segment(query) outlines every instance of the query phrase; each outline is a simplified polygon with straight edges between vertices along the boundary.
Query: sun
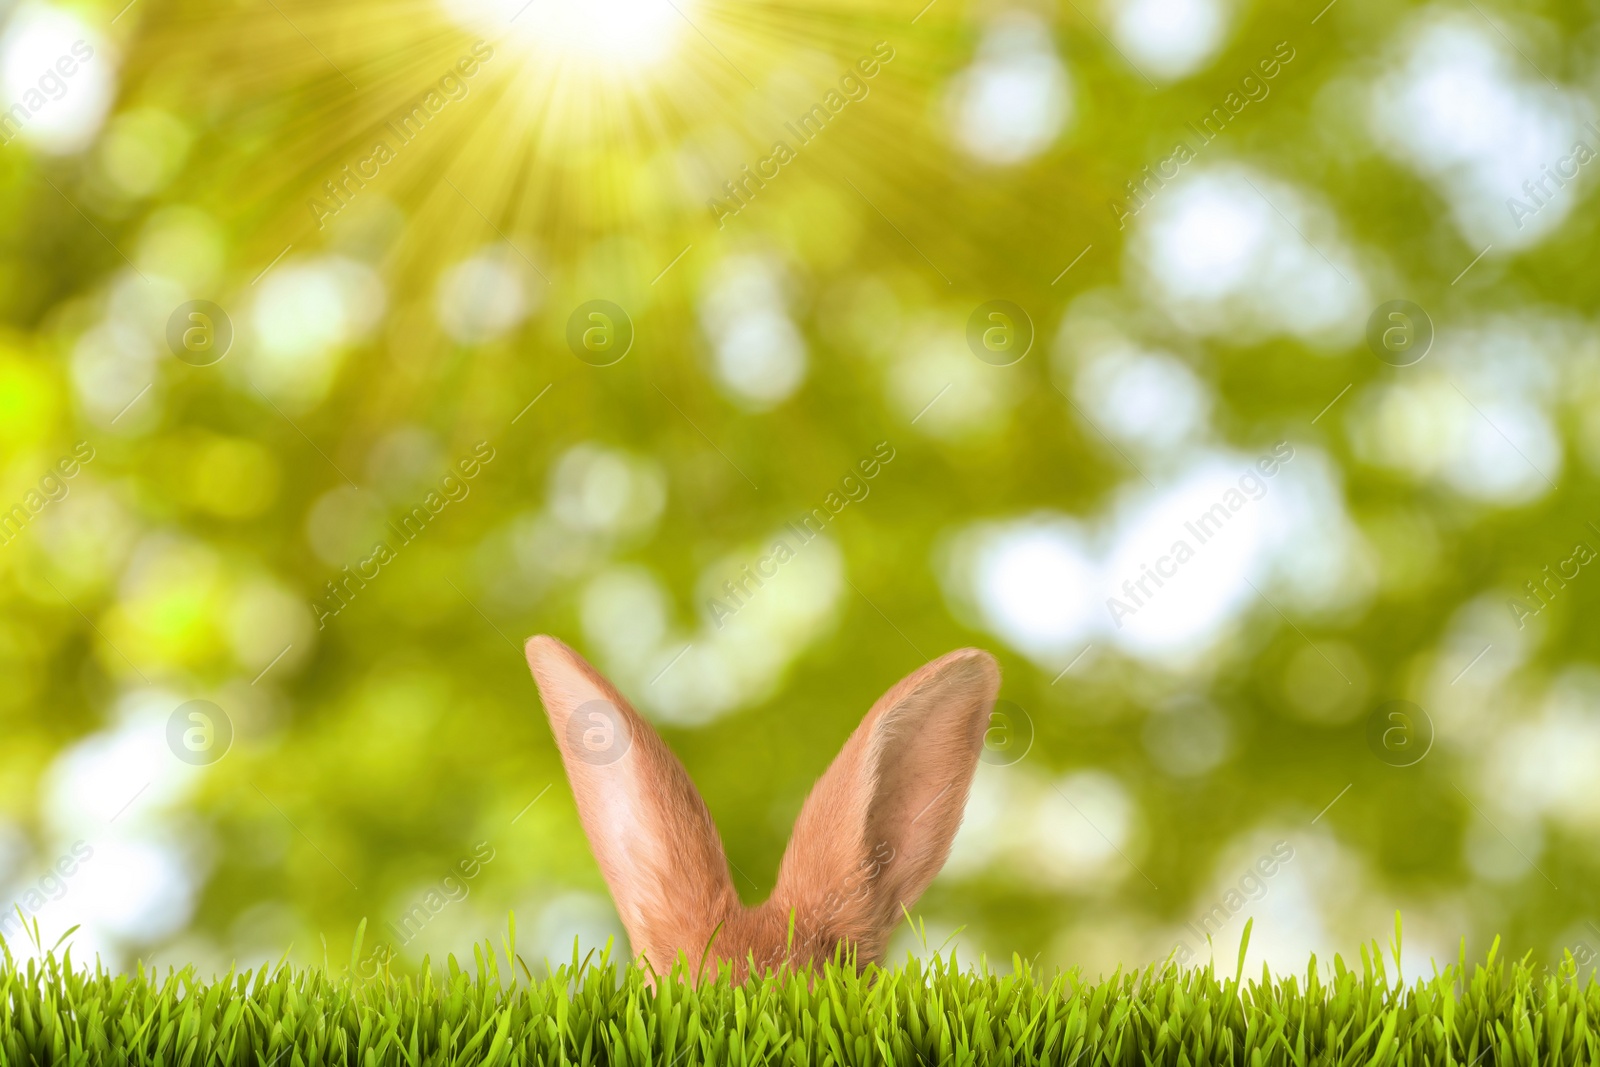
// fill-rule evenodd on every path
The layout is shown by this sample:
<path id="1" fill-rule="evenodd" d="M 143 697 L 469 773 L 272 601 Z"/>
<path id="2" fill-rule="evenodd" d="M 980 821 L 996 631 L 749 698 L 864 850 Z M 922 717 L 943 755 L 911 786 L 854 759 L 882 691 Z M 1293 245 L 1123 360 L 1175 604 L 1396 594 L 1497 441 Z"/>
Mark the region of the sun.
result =
<path id="1" fill-rule="evenodd" d="M 555 69 L 580 72 L 602 82 L 624 83 L 644 81 L 678 50 L 685 32 L 692 32 L 694 12 L 692 0 L 440 0 L 450 18 L 478 32 L 493 35 L 524 54 L 527 59 Z"/>

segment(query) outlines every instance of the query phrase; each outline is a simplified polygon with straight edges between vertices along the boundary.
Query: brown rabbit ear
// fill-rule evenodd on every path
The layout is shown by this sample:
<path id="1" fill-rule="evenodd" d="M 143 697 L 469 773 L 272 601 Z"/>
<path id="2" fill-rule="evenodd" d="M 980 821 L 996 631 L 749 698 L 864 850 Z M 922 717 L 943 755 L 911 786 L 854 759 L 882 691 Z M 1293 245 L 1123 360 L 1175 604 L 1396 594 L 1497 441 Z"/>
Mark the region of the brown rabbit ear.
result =
<path id="1" fill-rule="evenodd" d="M 943 866 L 961 819 L 1000 683 L 998 664 L 986 651 L 967 649 L 950 653 L 908 676 L 877 701 L 808 797 L 784 857 L 770 907 L 785 920 L 794 913 L 794 955 L 803 958 L 829 954 L 833 943 L 844 939 L 856 945 L 859 963 L 880 960 L 902 909 L 914 903 Z"/>
<path id="2" fill-rule="evenodd" d="M 664 974 L 681 948 L 695 957 L 711 940 L 714 930 L 739 904 L 718 833 L 706 805 L 681 764 L 655 732 L 599 673 L 572 649 L 550 636 L 537 636 L 527 641 L 526 654 L 573 790 L 582 823 L 636 955 L 643 954 L 657 972 Z"/>

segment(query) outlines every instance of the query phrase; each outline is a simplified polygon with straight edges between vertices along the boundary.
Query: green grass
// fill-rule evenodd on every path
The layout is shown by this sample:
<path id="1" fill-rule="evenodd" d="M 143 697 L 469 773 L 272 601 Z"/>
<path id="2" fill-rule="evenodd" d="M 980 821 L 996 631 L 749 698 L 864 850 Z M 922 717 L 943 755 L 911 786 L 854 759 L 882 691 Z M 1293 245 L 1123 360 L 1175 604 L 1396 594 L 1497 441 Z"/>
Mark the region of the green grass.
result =
<path id="1" fill-rule="evenodd" d="M 445 1064 L 888 1064 L 1235 1065 L 1555 1064 L 1600 1062 L 1593 1017 L 1600 1013 L 1600 984 L 1580 982 L 1570 956 L 1555 974 L 1521 962 L 1458 963 L 1408 985 L 1389 974 L 1375 943 L 1355 972 L 1336 956 L 1330 969 L 1311 961 L 1306 974 L 1241 982 L 1241 970 L 1220 977 L 1211 969 L 1148 968 L 1090 982 L 1071 972 L 1044 976 L 1014 957 L 1010 974 L 958 967 L 952 958 L 863 973 L 832 966 L 809 981 L 789 976 L 750 983 L 661 981 L 653 991 L 640 970 L 593 957 L 536 978 L 514 953 L 514 935 L 501 949 L 514 963 L 515 981 L 490 945 L 475 949 L 471 971 L 450 957 L 442 970 L 360 979 L 347 968 L 269 968 L 204 982 L 189 970 L 124 975 L 73 967 L 69 952 L 18 965 L 7 949 L 0 975 L 0 1067 L 106 1064 L 399 1067 Z"/>

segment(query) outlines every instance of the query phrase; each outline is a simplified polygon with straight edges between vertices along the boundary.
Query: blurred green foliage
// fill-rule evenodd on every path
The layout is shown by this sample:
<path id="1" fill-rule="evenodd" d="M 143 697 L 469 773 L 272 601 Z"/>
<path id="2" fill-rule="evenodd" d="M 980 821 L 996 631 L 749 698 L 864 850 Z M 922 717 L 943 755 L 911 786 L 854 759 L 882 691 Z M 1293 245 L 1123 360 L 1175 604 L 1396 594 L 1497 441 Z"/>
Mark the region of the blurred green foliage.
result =
<path id="1" fill-rule="evenodd" d="M 1546 960 L 1594 935 L 1599 703 L 1582 619 L 1600 587 L 1571 577 L 1525 627 L 1506 605 L 1594 536 L 1600 358 L 1591 317 L 1595 218 L 1584 181 L 1547 187 L 1536 235 L 1506 229 L 1493 160 L 1538 160 L 1592 97 L 1594 6 L 1223 5 L 1216 43 L 1181 74 L 1151 77 L 1121 5 L 772 5 L 703 0 L 661 23 L 609 4 L 599 31 L 548 20 L 529 38 L 495 5 L 496 32 L 464 25 L 433 4 L 140 2 L 70 8 L 110 79 L 104 118 L 66 150 L 21 135 L 1 151 L 0 506 L 23 505 L 28 520 L 0 550 L 0 885 L 16 897 L 74 839 L 98 852 L 37 917 L 113 958 L 271 959 L 399 914 L 481 840 L 498 858 L 408 953 L 475 942 L 515 907 L 548 951 L 616 929 L 520 652 L 524 636 L 549 631 L 581 648 L 654 718 L 707 797 L 747 901 L 766 894 L 803 795 L 875 697 L 923 661 L 962 644 L 993 648 L 1035 736 L 1020 763 L 983 768 L 969 861 L 934 884 L 918 912 L 971 949 L 1097 968 L 1160 958 L 1255 857 L 1262 834 L 1293 839 L 1303 859 L 1265 892 L 1256 935 L 1280 931 L 1278 960 L 1357 943 L 1403 905 L 1426 952 L 1478 951 L 1494 933 Z M 1282 440 L 1332 487 L 1332 503 L 1293 531 L 1349 529 L 1343 556 L 1314 539 L 1274 547 L 1273 577 L 1180 655 L 1141 651 L 1100 620 L 1058 649 L 1028 649 L 960 591 L 959 540 L 976 525 L 1060 514 L 1107 541 L 1128 495 L 1171 485 L 1191 458 L 1215 454 L 1240 467 Z M 1201 430 L 1150 452 L 1089 403 L 1086 336 L 1105 327 L 1188 368 L 1210 412 Z M 705 613 L 706 600 L 883 443 L 896 457 L 829 525 L 827 544 L 723 631 Z M 880 40 L 896 55 L 736 216 L 705 205 Z M 439 84 L 482 39 L 494 54 L 376 176 L 347 180 L 392 118 Z M 1296 56 L 1176 177 L 1143 184 L 1153 167 L 1283 41 Z M 1424 306 L 1438 337 L 1416 367 L 1392 367 L 1362 341 L 1370 309 L 1399 296 Z M 966 351 L 967 316 L 996 297 L 1024 307 L 1037 334 L 1026 358 L 999 368 Z M 1367 746 L 1367 716 L 1387 699 L 1414 700 L 1432 718 L 1433 748 L 1402 768 Z M 194 768 L 167 750 L 171 711 L 198 698 L 223 708 L 233 739 L 223 758 Z M 568 349 L 569 314 L 593 298 L 621 305 L 635 337 L 612 366 Z M 221 361 L 177 357 L 167 342 L 172 311 L 191 298 L 217 302 L 234 334 Z M 60 500 L 33 510 L 27 496 L 78 447 L 93 451 Z M 317 608 L 383 538 L 393 551 L 319 624 Z M 671 43 L 654 65 L 612 47 L 632 20 Z M 1267 209 L 1192 198 L 1250 174 Z M 1246 226 L 1273 228 L 1237 280 L 1224 269 Z M 1442 133 L 1422 120 L 1453 103 L 1462 111 Z M 1150 203 L 1121 227 L 1133 181 Z M 419 506 L 430 516 L 419 537 L 399 530 Z M 1283 592 L 1324 573 L 1333 592 Z"/>

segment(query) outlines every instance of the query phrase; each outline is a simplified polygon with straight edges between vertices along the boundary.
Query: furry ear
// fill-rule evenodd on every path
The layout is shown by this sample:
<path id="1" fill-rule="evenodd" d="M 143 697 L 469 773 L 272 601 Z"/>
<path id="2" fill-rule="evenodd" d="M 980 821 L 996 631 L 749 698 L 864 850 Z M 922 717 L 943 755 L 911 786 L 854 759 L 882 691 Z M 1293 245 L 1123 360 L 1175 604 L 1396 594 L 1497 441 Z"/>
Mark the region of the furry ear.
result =
<path id="1" fill-rule="evenodd" d="M 793 914 L 795 956 L 827 956 L 840 939 L 854 943 L 860 964 L 880 960 L 904 906 L 910 908 L 942 867 L 961 820 L 1000 683 L 998 664 L 986 651 L 967 649 L 950 653 L 909 675 L 875 703 L 805 802 L 783 860 L 770 907 L 786 920 Z"/>
<path id="2" fill-rule="evenodd" d="M 665 974 L 680 947 L 693 955 L 709 943 L 717 926 L 739 907 L 721 842 L 709 811 L 680 763 L 654 731 L 598 672 L 565 644 L 549 636 L 537 636 L 527 641 L 526 654 L 573 790 L 582 824 L 630 939 L 633 953 L 643 955 L 658 974 Z"/>

